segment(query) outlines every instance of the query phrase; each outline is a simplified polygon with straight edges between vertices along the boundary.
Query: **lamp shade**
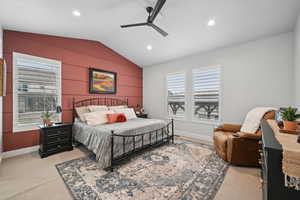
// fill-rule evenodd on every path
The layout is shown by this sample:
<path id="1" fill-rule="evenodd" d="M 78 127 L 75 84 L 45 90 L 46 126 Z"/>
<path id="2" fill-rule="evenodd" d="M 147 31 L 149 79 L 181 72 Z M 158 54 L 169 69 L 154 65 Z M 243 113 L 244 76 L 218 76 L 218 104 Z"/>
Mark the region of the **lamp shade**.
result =
<path id="1" fill-rule="evenodd" d="M 61 106 L 57 106 L 56 109 L 56 113 L 61 113 L 62 111 L 62 107 Z"/>

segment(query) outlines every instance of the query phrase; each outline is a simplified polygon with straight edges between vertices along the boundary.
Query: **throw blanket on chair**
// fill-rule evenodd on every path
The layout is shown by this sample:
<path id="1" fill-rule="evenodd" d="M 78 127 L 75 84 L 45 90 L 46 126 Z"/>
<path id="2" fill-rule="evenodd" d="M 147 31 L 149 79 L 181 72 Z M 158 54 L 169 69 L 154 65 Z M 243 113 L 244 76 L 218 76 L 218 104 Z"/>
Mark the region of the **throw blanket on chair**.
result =
<path id="1" fill-rule="evenodd" d="M 276 108 L 266 107 L 257 107 L 248 112 L 248 113 L 244 122 L 241 129 L 241 132 L 247 133 L 251 133 L 255 134 L 257 131 L 260 125 L 261 120 L 266 113 L 272 111 L 277 110 Z"/>

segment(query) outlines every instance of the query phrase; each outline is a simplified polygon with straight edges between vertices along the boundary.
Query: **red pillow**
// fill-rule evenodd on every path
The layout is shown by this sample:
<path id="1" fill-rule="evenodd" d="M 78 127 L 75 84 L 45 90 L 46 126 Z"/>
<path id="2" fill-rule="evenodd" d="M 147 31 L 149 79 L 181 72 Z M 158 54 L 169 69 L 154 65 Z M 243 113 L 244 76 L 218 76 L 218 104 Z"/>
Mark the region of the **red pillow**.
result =
<path id="1" fill-rule="evenodd" d="M 127 121 L 127 120 L 124 114 L 122 113 L 115 113 L 113 114 L 107 114 L 107 117 L 108 123 L 125 122 Z"/>
<path id="2" fill-rule="evenodd" d="M 117 118 L 117 122 L 126 122 L 127 121 L 126 117 L 124 113 L 120 113 Z"/>

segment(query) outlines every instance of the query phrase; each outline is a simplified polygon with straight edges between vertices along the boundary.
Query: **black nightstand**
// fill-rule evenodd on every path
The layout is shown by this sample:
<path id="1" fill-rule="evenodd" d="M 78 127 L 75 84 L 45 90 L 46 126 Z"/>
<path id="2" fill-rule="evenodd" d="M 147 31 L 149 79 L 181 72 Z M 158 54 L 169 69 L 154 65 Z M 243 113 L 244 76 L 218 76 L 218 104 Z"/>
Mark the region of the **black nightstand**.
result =
<path id="1" fill-rule="evenodd" d="M 135 115 L 139 118 L 148 118 L 148 114 L 137 114 Z"/>
<path id="2" fill-rule="evenodd" d="M 72 141 L 72 123 L 64 123 L 60 124 L 56 124 L 52 126 L 39 126 L 40 128 L 40 146 L 39 153 L 41 157 L 42 158 L 43 158 L 56 153 L 73 150 Z"/>

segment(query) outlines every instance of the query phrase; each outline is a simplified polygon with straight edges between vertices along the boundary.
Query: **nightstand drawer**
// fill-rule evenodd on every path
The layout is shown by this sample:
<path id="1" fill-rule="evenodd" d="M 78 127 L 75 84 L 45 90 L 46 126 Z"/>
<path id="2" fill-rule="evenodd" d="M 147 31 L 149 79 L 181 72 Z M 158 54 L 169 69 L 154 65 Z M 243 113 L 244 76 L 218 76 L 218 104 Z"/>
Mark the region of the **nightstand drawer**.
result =
<path id="1" fill-rule="evenodd" d="M 60 152 L 71 149 L 73 148 L 71 143 L 67 144 L 69 143 L 57 143 L 59 144 L 48 145 L 47 148 L 47 153 L 50 154 L 58 152 Z"/>
<path id="2" fill-rule="evenodd" d="M 57 137 L 62 135 L 66 137 L 66 136 L 71 135 L 71 129 L 68 127 L 64 128 L 54 129 L 50 129 L 46 131 L 45 130 L 46 137 L 50 138 L 53 137 Z"/>
<path id="3" fill-rule="evenodd" d="M 66 137 L 63 135 L 55 137 L 48 137 L 47 141 L 47 145 L 62 143 L 66 143 L 71 142 L 71 137 Z"/>

